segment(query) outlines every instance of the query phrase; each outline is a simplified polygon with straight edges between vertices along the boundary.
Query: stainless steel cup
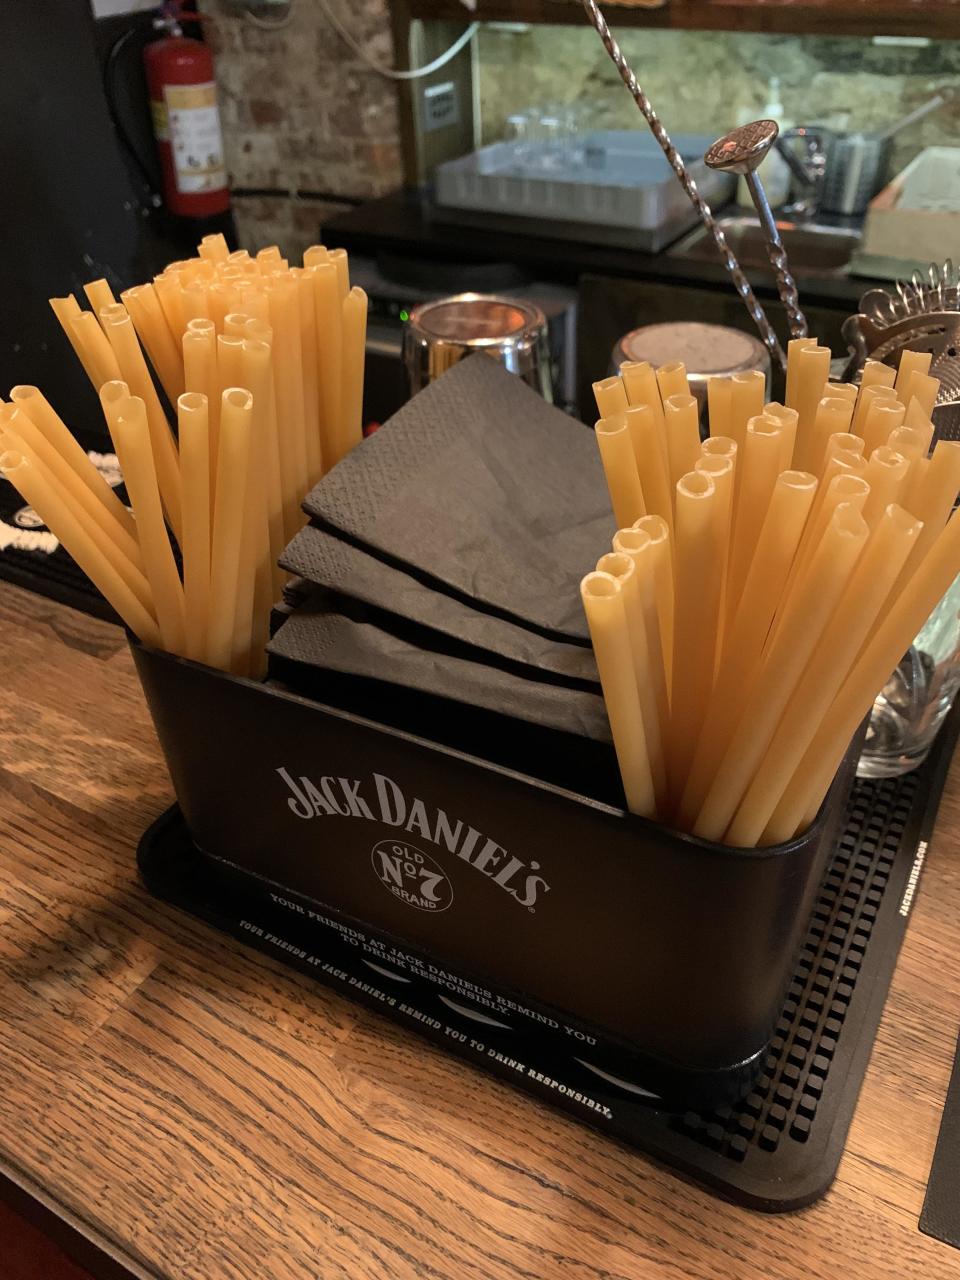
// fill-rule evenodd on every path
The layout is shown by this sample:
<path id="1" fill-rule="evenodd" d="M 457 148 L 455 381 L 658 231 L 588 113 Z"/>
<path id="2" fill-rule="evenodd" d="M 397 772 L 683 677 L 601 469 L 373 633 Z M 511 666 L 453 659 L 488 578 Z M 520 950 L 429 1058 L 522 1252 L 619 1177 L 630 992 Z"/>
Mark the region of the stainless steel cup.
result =
<path id="1" fill-rule="evenodd" d="M 622 337 L 612 351 L 610 373 L 616 373 L 624 361 L 647 361 L 655 367 L 678 359 L 685 364 L 691 393 L 697 398 L 701 413 L 705 411 L 707 399 L 707 383 L 711 377 L 758 370 L 764 373 L 768 391 L 770 386 L 771 368 L 770 356 L 765 346 L 750 334 L 728 327 L 695 322 L 674 322 L 645 326 L 632 330 Z"/>
<path id="2" fill-rule="evenodd" d="M 403 338 L 403 359 L 408 392 L 411 397 L 460 360 L 479 351 L 490 356 L 520 377 L 549 402 L 553 403 L 553 395 L 546 321 L 543 312 L 530 302 L 469 292 L 448 298 L 423 303 L 412 310 Z"/>

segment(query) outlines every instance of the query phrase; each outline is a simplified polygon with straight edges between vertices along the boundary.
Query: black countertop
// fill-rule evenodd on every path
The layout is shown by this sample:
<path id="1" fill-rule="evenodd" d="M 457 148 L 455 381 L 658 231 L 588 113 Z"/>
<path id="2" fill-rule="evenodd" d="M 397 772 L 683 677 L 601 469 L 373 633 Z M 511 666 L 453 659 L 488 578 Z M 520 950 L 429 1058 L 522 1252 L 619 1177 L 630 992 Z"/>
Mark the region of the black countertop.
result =
<path id="1" fill-rule="evenodd" d="M 469 214 L 437 208 L 426 190 L 404 189 L 360 206 L 323 224 L 323 236 L 326 244 L 373 257 L 386 255 L 462 263 L 508 263 L 530 273 L 531 277 L 574 285 L 585 274 L 703 286 L 730 287 L 729 276 L 721 264 L 670 257 L 665 249 L 656 254 L 624 243 L 624 232 L 591 227 L 589 240 L 566 240 L 542 234 L 542 222 L 490 214 Z M 803 300 L 824 307 L 853 311 L 863 291 L 880 282 L 844 274 L 824 275 L 795 273 Z M 775 280 L 769 268 L 751 267 L 746 271 L 758 296 L 776 298 Z"/>

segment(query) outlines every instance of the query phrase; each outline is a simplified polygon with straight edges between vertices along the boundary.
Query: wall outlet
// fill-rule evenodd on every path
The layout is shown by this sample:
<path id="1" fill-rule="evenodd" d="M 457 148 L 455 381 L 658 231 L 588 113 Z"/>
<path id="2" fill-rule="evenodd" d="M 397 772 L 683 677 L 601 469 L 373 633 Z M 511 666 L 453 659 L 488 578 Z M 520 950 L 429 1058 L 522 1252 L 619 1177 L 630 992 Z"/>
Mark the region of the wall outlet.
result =
<path id="1" fill-rule="evenodd" d="M 458 124 L 460 118 L 456 83 L 449 81 L 426 87 L 423 92 L 423 131 L 428 132 Z"/>

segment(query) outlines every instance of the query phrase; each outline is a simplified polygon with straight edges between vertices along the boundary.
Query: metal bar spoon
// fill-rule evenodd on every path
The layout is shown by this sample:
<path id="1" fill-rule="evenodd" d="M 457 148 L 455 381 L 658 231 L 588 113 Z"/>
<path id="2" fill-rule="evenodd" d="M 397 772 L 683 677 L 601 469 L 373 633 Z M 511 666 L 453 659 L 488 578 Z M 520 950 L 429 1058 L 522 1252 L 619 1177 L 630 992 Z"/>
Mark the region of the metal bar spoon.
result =
<path id="1" fill-rule="evenodd" d="M 597 32 L 605 48 L 690 200 L 714 241 L 737 292 L 743 301 L 756 325 L 762 340 L 785 371 L 786 357 L 774 330 L 737 259 L 678 151 L 675 147 L 612 34 L 595 0 L 581 0 L 582 6 L 591 24 Z"/>
<path id="2" fill-rule="evenodd" d="M 800 308 L 798 290 L 789 269 L 787 254 L 766 194 L 756 170 L 777 139 L 779 128 L 775 120 L 761 119 L 739 127 L 712 144 L 703 158 L 709 168 L 744 176 L 767 242 L 767 252 L 775 274 L 778 292 L 786 310 L 791 338 L 805 338 L 808 333 L 807 321 Z"/>

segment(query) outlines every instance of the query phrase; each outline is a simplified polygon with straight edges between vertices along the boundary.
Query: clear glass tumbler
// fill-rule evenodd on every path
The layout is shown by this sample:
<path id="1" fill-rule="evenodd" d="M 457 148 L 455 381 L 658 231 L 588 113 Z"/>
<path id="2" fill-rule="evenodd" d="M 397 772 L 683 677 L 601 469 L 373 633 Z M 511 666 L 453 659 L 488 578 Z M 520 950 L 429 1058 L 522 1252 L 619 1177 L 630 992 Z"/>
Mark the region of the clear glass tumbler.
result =
<path id="1" fill-rule="evenodd" d="M 876 697 L 864 748 L 858 767 L 858 776 L 876 778 L 897 776 L 916 768 L 924 761 L 960 687 L 960 581 L 958 577 L 932 613 L 894 673 Z"/>

